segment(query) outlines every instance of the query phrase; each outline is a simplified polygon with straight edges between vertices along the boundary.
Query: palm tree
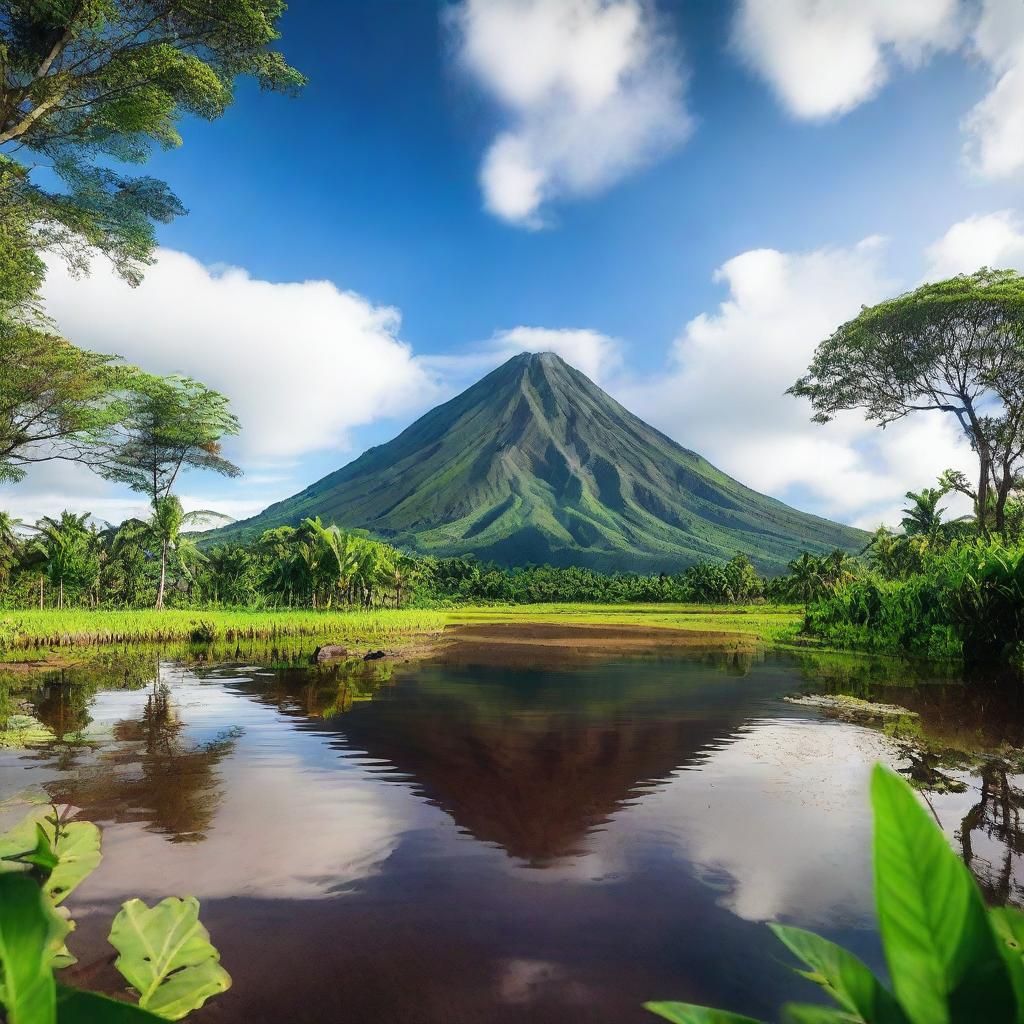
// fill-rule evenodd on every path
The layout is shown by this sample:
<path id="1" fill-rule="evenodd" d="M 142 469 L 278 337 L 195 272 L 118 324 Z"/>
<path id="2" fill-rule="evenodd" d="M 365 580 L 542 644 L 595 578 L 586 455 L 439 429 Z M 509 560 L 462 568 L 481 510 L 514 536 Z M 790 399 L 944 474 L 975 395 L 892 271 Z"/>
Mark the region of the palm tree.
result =
<path id="1" fill-rule="evenodd" d="M 820 560 L 805 551 L 799 558 L 791 561 L 788 565 L 790 575 L 787 588 L 791 594 L 799 597 L 805 605 L 823 589 L 822 566 Z"/>
<path id="2" fill-rule="evenodd" d="M 11 566 L 17 562 L 20 556 L 22 547 L 22 541 L 18 531 L 22 524 L 22 520 L 12 517 L 9 513 L 0 511 L 0 581 L 6 582 Z"/>
<path id="3" fill-rule="evenodd" d="M 75 514 L 65 510 L 58 519 L 43 517 L 34 528 L 39 535 L 30 546 L 30 551 L 41 564 L 47 578 L 58 587 L 58 608 L 64 608 L 66 582 L 85 587 L 94 592 L 99 573 L 99 558 L 97 552 L 98 534 L 87 525 L 91 513 Z"/>
<path id="4" fill-rule="evenodd" d="M 168 558 L 172 552 L 184 548 L 192 548 L 187 553 L 183 550 L 178 553 L 186 556 L 181 566 L 187 568 L 186 563 L 202 557 L 191 541 L 182 539 L 182 530 L 191 525 L 201 525 L 211 519 L 229 520 L 229 517 L 211 510 L 196 510 L 186 513 L 176 495 L 168 494 L 155 500 L 149 526 L 160 549 L 160 574 L 155 607 L 161 610 L 164 606 Z"/>
<path id="5" fill-rule="evenodd" d="M 901 524 L 905 533 L 909 536 L 921 536 L 933 541 L 940 533 L 943 525 L 942 520 L 946 508 L 938 508 L 938 504 L 948 492 L 943 488 L 925 488 L 919 492 L 907 491 L 905 496 L 911 503 L 909 507 L 901 510 L 903 514 Z"/>

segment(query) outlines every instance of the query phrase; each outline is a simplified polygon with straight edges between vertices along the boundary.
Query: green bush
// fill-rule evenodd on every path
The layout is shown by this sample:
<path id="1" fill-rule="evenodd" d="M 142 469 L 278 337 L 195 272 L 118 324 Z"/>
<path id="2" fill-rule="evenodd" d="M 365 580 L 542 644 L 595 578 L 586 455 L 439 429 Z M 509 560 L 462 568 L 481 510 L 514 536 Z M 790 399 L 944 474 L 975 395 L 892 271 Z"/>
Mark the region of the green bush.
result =
<path id="1" fill-rule="evenodd" d="M 970 665 L 1019 663 L 1024 647 L 1024 546 L 992 541 L 955 542 L 944 550 L 926 555 L 922 571 L 901 580 L 883 580 L 874 576 L 852 579 L 817 600 L 807 610 L 805 630 L 834 645 L 885 651 L 906 651 L 934 658 L 962 657 Z"/>

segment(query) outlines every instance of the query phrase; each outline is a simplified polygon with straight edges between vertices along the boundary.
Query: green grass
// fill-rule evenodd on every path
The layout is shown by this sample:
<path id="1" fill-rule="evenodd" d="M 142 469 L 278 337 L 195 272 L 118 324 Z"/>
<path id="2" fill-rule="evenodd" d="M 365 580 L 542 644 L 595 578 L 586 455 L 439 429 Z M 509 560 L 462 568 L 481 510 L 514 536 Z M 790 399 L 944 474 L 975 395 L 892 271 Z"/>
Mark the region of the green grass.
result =
<path id="1" fill-rule="evenodd" d="M 198 630 L 205 641 L 302 637 L 322 637 L 338 643 L 351 642 L 383 643 L 441 631 L 445 621 L 444 613 L 426 610 L 324 611 L 289 610 L 141 610 L 35 609 L 0 612 L 0 649 L 52 648 L 91 645 L 189 641 Z"/>
<path id="2" fill-rule="evenodd" d="M 642 605 L 534 604 L 478 607 L 470 606 L 442 611 L 428 610 L 321 611 L 299 610 L 142 610 L 34 609 L 0 612 L 0 648 L 8 659 L 31 657 L 41 649 L 68 648 L 88 646 L 187 642 L 194 639 L 209 642 L 294 638 L 320 638 L 339 643 L 392 644 L 439 633 L 446 624 L 481 622 L 549 622 L 586 625 L 630 625 L 643 627 L 742 633 L 768 644 L 781 644 L 793 637 L 802 619 L 802 610 L 795 606 L 722 606 L 654 604 Z"/>

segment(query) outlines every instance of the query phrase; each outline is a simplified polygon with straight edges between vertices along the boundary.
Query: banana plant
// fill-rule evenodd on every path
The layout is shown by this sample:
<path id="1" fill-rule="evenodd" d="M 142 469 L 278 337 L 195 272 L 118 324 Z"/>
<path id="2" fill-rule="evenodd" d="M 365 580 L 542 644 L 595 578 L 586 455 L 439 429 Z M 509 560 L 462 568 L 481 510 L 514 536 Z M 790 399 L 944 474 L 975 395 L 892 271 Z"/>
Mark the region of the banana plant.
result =
<path id="1" fill-rule="evenodd" d="M 871 791 L 875 822 L 874 868 L 877 915 L 892 986 L 890 991 L 854 954 L 807 930 L 775 924 L 770 927 L 779 939 L 803 965 L 796 972 L 819 986 L 837 1006 L 787 1003 L 779 1019 L 789 1024 L 1024 1024 L 1024 914 L 1012 908 L 986 908 L 975 881 L 903 779 L 879 765 L 874 768 Z M 673 1024 L 762 1024 L 752 1018 L 712 1008 L 676 1002 L 650 1002 L 645 1007 Z"/>

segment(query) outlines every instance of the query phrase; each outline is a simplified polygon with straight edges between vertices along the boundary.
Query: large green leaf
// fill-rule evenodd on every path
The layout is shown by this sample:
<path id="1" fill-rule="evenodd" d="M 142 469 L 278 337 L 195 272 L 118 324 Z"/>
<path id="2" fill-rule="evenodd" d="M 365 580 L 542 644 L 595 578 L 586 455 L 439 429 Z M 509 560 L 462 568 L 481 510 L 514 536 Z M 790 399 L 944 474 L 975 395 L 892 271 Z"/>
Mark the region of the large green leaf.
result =
<path id="1" fill-rule="evenodd" d="M 230 977 L 219 962 L 219 953 L 209 940 L 209 934 L 199 920 L 199 902 L 193 896 L 180 899 L 169 896 L 151 909 L 139 899 L 127 900 L 113 922 L 109 940 L 119 953 L 115 966 L 140 995 L 139 1005 L 167 1019 L 176 1020 L 202 1005 L 207 998 L 229 989 Z"/>
<path id="2" fill-rule="evenodd" d="M 861 1024 L 863 1018 L 832 1007 L 809 1004 L 800 1004 L 790 1003 L 783 1006 L 782 1017 L 783 1024 Z"/>
<path id="3" fill-rule="evenodd" d="M 97 993 L 59 986 L 57 994 L 57 1024 L 144 1024 L 162 1021 L 164 1019 L 133 1004 L 107 997 Z"/>
<path id="4" fill-rule="evenodd" d="M 906 1024 L 907 1018 L 892 995 L 875 977 L 862 961 L 841 947 L 811 932 L 798 928 L 779 925 L 770 925 L 775 934 L 795 955 L 811 968 L 811 972 L 799 971 L 803 976 L 820 985 L 856 1020 L 871 1024 Z"/>
<path id="5" fill-rule="evenodd" d="M 907 783 L 878 764 L 872 777 L 872 800 L 875 813 L 875 886 L 879 923 L 894 989 L 901 1005 L 913 1024 L 1011 1024 L 1017 1020 L 1013 989 L 979 893 L 972 877 L 922 808 Z"/>
<path id="6" fill-rule="evenodd" d="M 9 1024 L 52 1024 L 56 1019 L 55 989 L 50 962 L 52 945 L 64 937 L 60 930 L 62 923 L 42 895 L 36 883 L 29 878 L 11 874 L 0 875 L 0 965 L 3 975 L 2 997 Z"/>
<path id="7" fill-rule="evenodd" d="M 1009 907 L 989 909 L 989 918 L 996 936 L 996 940 L 1008 969 L 1017 1000 L 1017 1024 L 1024 1024 L 1024 913 Z"/>
<path id="8" fill-rule="evenodd" d="M 49 874 L 43 888 L 55 905 L 61 903 L 98 865 L 101 859 L 99 828 L 90 822 L 61 823 L 58 840 L 54 845 L 54 826 L 52 820 L 46 818 L 46 809 L 36 809 L 12 829 L 0 836 L 0 871 L 25 871 L 29 865 L 37 867 Z"/>
<path id="9" fill-rule="evenodd" d="M 763 1024 L 752 1018 L 716 1009 L 677 1002 L 647 1002 L 643 1006 L 648 1010 L 675 1024 Z"/>
<path id="10" fill-rule="evenodd" d="M 58 860 L 43 888 L 56 906 L 60 904 L 99 864 L 101 859 L 101 834 L 97 826 L 91 822 L 79 821 L 61 825 L 59 838 L 53 850 Z M 52 844 L 53 838 L 53 825 L 45 825 L 46 829 Z"/>

